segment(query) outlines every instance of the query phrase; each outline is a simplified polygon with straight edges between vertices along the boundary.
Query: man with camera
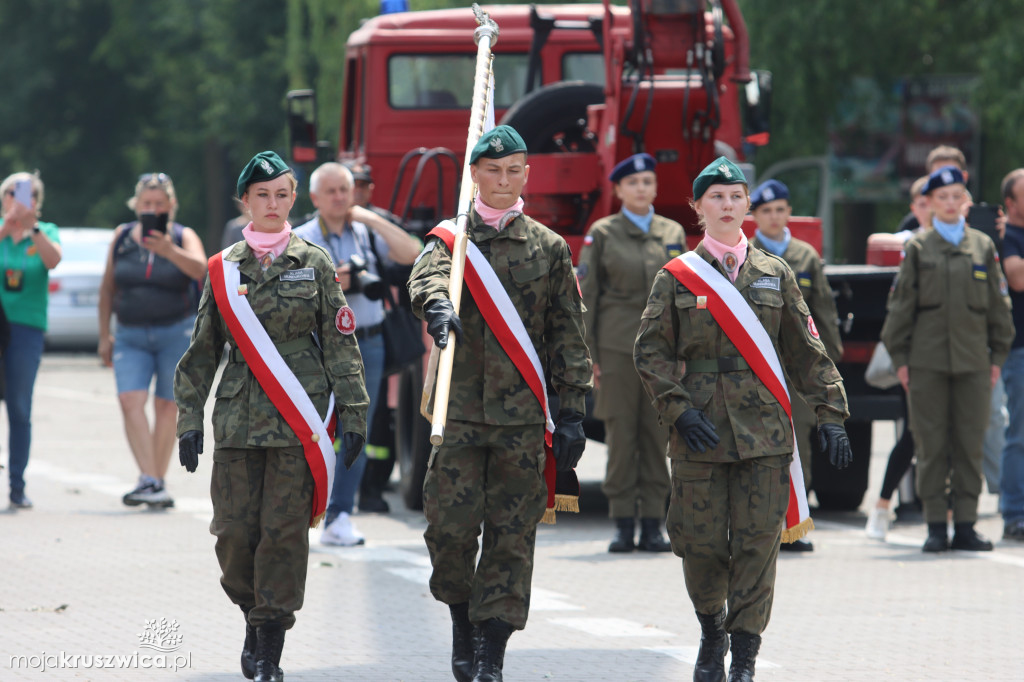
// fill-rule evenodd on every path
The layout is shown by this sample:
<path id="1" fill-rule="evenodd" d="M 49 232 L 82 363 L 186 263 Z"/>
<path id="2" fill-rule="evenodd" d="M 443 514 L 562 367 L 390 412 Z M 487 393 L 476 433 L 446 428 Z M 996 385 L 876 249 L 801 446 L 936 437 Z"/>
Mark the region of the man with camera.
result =
<path id="1" fill-rule="evenodd" d="M 328 162 L 314 170 L 310 178 L 310 197 L 318 212 L 314 218 L 294 230 L 297 235 L 324 248 L 331 256 L 342 288 L 357 320 L 355 333 L 362 356 L 371 410 L 376 402 L 384 363 L 384 345 L 381 333 L 385 312 L 382 299 L 386 283 L 381 276 L 388 264 L 411 264 L 419 253 L 420 243 L 400 228 L 373 212 L 356 204 L 353 199 L 354 182 L 350 170 L 341 164 Z M 365 452 L 360 454 L 352 468 L 347 470 L 339 460 L 321 542 L 330 545 L 349 546 L 363 544 L 365 540 L 351 520 L 355 498 L 366 464 Z"/>

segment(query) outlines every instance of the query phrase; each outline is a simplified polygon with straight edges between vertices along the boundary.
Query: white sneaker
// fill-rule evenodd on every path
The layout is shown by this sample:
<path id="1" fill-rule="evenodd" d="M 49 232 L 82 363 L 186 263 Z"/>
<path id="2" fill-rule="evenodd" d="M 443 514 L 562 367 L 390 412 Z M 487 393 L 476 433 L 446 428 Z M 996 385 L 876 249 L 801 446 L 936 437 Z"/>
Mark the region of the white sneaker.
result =
<path id="1" fill-rule="evenodd" d="M 348 513 L 342 512 L 323 530 L 321 538 L 321 544 L 339 546 L 355 546 L 365 544 L 365 538 L 358 530 Z"/>
<path id="2" fill-rule="evenodd" d="M 892 519 L 892 515 L 890 510 L 877 507 L 873 507 L 869 513 L 868 519 L 865 528 L 865 532 L 868 537 L 877 540 L 884 541 Z"/>

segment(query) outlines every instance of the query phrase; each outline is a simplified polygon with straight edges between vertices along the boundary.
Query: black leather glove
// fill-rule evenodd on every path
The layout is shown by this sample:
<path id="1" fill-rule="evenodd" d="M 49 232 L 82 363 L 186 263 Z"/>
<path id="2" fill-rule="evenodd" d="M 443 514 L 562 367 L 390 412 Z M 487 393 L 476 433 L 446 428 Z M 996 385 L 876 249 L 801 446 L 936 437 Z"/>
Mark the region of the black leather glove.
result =
<path id="1" fill-rule="evenodd" d="M 344 463 L 347 470 L 352 467 L 363 448 L 366 439 L 360 434 L 353 432 L 345 432 L 342 437 L 342 448 L 344 456 Z"/>
<path id="2" fill-rule="evenodd" d="M 191 430 L 184 433 L 179 439 L 179 460 L 181 465 L 190 473 L 195 472 L 198 465 L 198 455 L 203 452 L 203 432 L 196 430 Z"/>
<path id="3" fill-rule="evenodd" d="M 819 426 L 819 440 L 821 451 L 827 455 L 831 464 L 838 469 L 844 469 L 852 462 L 853 456 L 847 432 L 843 426 L 835 423 L 827 423 Z"/>
<path id="4" fill-rule="evenodd" d="M 552 440 L 552 449 L 556 465 L 556 471 L 565 472 L 573 470 L 581 458 L 586 444 L 586 437 L 584 433 L 582 424 L 584 415 L 571 409 L 564 409 L 559 411 L 557 420 Z"/>
<path id="5" fill-rule="evenodd" d="M 446 298 L 432 300 L 424 309 L 424 313 L 427 323 L 427 330 L 439 348 L 444 349 L 448 343 L 449 330 L 454 332 L 457 342 L 461 344 L 463 331 L 461 321 L 456 313 L 450 300 Z"/>
<path id="6" fill-rule="evenodd" d="M 707 449 L 716 447 L 721 441 L 716 432 L 716 428 L 706 416 L 702 410 L 695 408 L 690 408 L 682 413 L 675 421 L 675 427 L 690 449 L 705 453 Z"/>

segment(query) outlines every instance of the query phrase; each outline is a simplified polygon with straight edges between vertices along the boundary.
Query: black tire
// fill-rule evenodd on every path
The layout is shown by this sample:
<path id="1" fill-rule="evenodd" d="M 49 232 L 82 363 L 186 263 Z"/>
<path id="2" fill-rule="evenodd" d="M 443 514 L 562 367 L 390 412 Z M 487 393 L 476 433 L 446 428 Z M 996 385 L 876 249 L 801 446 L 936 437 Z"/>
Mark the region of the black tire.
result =
<path id="1" fill-rule="evenodd" d="M 845 426 L 850 440 L 853 457 L 853 461 L 847 469 L 837 470 L 829 462 L 827 456 L 818 450 L 817 433 L 812 438 L 814 453 L 812 457 L 812 487 L 817 498 L 819 509 L 829 511 L 856 511 L 860 506 L 868 486 L 868 475 L 871 452 L 872 421 L 848 421 Z"/>
<path id="2" fill-rule="evenodd" d="M 404 370 L 400 376 L 397 404 L 395 412 L 395 442 L 400 473 L 400 493 L 407 508 L 411 510 L 423 510 L 423 485 L 431 448 L 429 440 L 430 424 L 419 412 L 422 389 L 422 359 Z"/>
<path id="3" fill-rule="evenodd" d="M 513 127 L 522 137 L 530 153 L 590 152 L 596 149 L 592 136 L 587 129 L 587 105 L 604 102 L 603 86 L 581 81 L 564 81 L 545 86 L 518 99 L 507 111 L 499 123 Z"/>

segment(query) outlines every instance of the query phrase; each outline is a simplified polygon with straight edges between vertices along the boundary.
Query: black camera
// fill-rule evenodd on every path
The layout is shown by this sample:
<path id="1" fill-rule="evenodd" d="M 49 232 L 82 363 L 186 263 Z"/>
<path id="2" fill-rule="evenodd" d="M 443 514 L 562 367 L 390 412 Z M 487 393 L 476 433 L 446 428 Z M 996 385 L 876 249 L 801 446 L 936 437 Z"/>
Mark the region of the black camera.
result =
<path id="1" fill-rule="evenodd" d="M 383 297 L 385 284 L 381 278 L 367 270 L 367 261 L 362 255 L 353 254 L 349 260 L 350 274 L 350 286 L 347 293 L 360 293 L 370 300 L 379 300 Z"/>

